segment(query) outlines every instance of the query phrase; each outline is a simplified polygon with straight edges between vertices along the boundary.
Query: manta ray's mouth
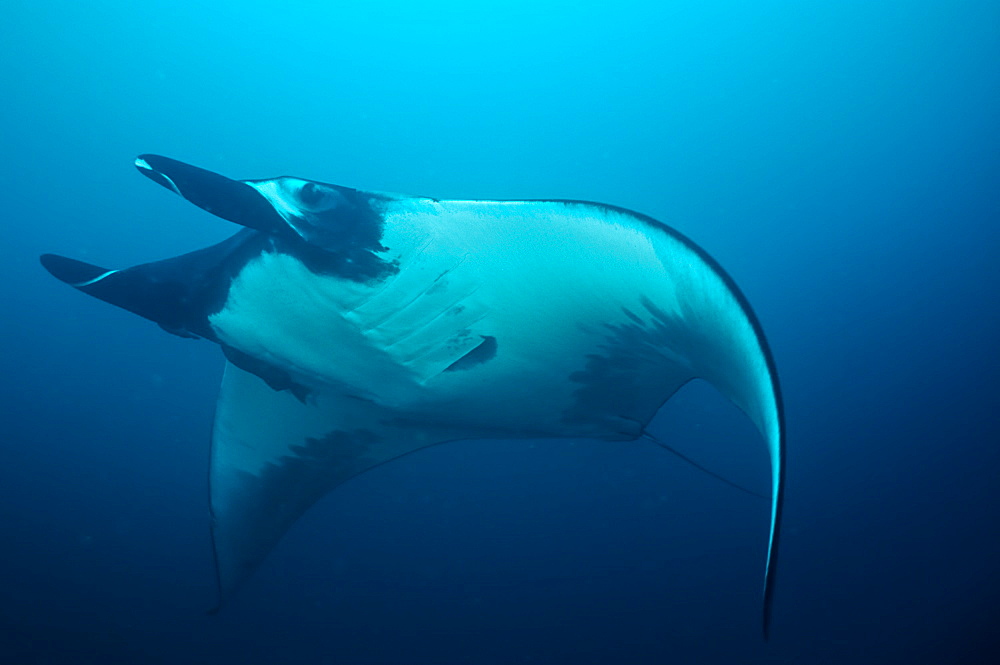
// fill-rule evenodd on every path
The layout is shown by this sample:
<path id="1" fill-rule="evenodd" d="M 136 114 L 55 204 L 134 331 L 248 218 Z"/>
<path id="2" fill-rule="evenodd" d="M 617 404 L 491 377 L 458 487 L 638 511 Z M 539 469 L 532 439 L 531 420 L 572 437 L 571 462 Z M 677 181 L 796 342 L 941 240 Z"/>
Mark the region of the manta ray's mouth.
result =
<path id="1" fill-rule="evenodd" d="M 231 179 L 220 174 L 159 155 L 143 154 L 136 158 L 135 165 L 140 173 L 206 211 L 226 220 L 243 226 L 270 233 L 282 232 L 286 227 L 284 221 L 268 200 L 253 187 L 242 181 Z"/>

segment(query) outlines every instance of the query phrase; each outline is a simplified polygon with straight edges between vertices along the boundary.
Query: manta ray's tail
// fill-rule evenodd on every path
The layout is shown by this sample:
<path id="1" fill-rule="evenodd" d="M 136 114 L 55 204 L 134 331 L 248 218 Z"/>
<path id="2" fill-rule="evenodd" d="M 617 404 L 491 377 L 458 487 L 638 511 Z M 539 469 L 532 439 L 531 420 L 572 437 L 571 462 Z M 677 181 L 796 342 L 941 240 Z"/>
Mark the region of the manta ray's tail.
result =
<path id="1" fill-rule="evenodd" d="M 783 406 L 775 363 L 761 326 L 748 302 L 734 282 L 718 264 L 702 250 L 673 230 L 667 232 L 659 249 L 666 275 L 663 291 L 656 291 L 656 297 L 663 306 L 647 301 L 644 306 L 669 333 L 664 336 L 665 346 L 672 351 L 680 350 L 690 373 L 687 378 L 702 378 L 710 383 L 749 417 L 766 443 L 771 467 L 771 515 L 763 595 L 763 632 L 766 640 L 769 636 L 783 504 L 785 464 L 785 442 Z"/>

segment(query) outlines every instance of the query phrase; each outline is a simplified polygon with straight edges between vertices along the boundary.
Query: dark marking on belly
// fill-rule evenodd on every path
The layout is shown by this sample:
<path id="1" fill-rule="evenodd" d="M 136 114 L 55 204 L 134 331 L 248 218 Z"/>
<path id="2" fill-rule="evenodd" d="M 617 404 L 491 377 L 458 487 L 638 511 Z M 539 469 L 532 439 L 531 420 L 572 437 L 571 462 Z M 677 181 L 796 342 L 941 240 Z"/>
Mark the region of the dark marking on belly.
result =
<path id="1" fill-rule="evenodd" d="M 609 432 L 638 436 L 659 408 L 682 384 L 694 376 L 684 371 L 683 350 L 692 346 L 690 326 L 685 326 L 683 316 L 671 315 L 647 300 L 642 301 L 649 315 L 644 319 L 623 307 L 624 322 L 605 324 L 606 338 L 594 352 L 587 355 L 583 366 L 567 378 L 578 386 L 573 393 L 574 403 L 561 414 L 566 423 L 589 423 L 607 428 Z"/>
<path id="2" fill-rule="evenodd" d="M 227 360 L 240 369 L 255 375 L 261 379 L 272 389 L 276 391 L 290 391 L 301 403 L 305 404 L 311 392 L 309 388 L 295 382 L 289 373 L 281 368 L 266 362 L 225 344 L 220 345 Z"/>
<path id="3" fill-rule="evenodd" d="M 332 251 L 295 239 L 282 238 L 278 249 L 298 259 L 314 274 L 322 276 L 334 276 L 360 283 L 370 283 L 381 280 L 399 272 L 399 260 L 387 260 L 380 257 L 376 252 L 364 247 L 352 248 L 342 251 Z M 378 251 L 385 251 L 384 247 L 378 246 Z"/>
<path id="4" fill-rule="evenodd" d="M 498 344 L 496 338 L 492 336 L 483 336 L 483 341 L 470 351 L 447 367 L 444 371 L 456 371 L 467 370 L 484 363 L 494 358 L 497 354 Z"/>

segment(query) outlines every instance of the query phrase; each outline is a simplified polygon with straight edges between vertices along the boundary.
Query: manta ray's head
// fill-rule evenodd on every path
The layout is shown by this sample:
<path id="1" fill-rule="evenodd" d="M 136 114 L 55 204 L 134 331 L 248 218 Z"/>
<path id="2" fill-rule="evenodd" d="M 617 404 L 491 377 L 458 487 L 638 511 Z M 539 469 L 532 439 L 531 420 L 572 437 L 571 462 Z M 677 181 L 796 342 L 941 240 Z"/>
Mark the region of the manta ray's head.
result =
<path id="1" fill-rule="evenodd" d="M 229 281 L 251 257 L 270 251 L 293 255 L 316 274 L 331 275 L 358 282 L 367 282 L 397 271 L 396 264 L 378 255 L 387 249 L 381 245 L 384 223 L 381 205 L 392 197 L 288 176 L 259 180 L 236 180 L 171 158 L 146 154 L 134 160 L 140 173 L 206 211 L 247 228 L 218 245 L 176 257 L 123 269 L 110 269 L 62 256 L 46 254 L 41 257 L 42 265 L 56 278 L 90 295 L 154 321 L 170 333 L 215 339 L 206 318 L 222 306 Z"/>
<path id="2" fill-rule="evenodd" d="M 378 204 L 383 197 L 340 186 L 287 176 L 261 180 L 236 180 L 166 157 L 146 154 L 138 157 L 134 163 L 142 174 L 216 216 L 255 230 L 299 239 L 311 245 L 330 251 L 346 253 L 380 249 L 381 218 L 377 211 Z"/>

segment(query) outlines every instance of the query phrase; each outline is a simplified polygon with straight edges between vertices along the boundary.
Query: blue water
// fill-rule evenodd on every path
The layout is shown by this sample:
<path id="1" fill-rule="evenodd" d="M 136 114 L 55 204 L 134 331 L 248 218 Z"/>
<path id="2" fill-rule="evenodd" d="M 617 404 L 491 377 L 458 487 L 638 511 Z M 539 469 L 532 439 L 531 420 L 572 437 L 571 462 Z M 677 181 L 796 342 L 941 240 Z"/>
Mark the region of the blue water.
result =
<path id="1" fill-rule="evenodd" d="M 0 525 L 0 663 L 380 663 L 401 665 L 599 663 L 981 663 L 998 656 L 1000 524 L 1000 320 L 995 289 L 1000 282 L 1000 5 L 991 1 L 820 2 L 417 2 L 213 2 L 209 10 L 166 0 L 74 2 L 7 0 L 0 23 L 0 181 L 2 185 Z M 734 276 L 756 309 L 774 349 L 786 400 L 789 451 L 785 527 L 771 642 L 760 639 L 759 609 L 768 504 L 724 485 L 648 443 L 480 442 L 437 447 L 356 478 L 321 501 L 293 528 L 247 586 L 216 616 L 206 481 L 209 430 L 223 358 L 212 345 L 169 336 L 150 323 L 72 291 L 42 271 L 36 255 L 50 251 L 115 267 L 171 256 L 216 242 L 234 229 L 138 176 L 131 160 L 145 151 L 164 154 L 238 178 L 291 174 L 354 187 L 454 198 L 566 198 L 604 201 L 642 211 L 673 225 L 703 246 Z M 712 469 L 761 492 L 768 487 L 766 451 L 747 420 L 707 386 L 690 385 L 654 421 L 654 432 Z"/>

